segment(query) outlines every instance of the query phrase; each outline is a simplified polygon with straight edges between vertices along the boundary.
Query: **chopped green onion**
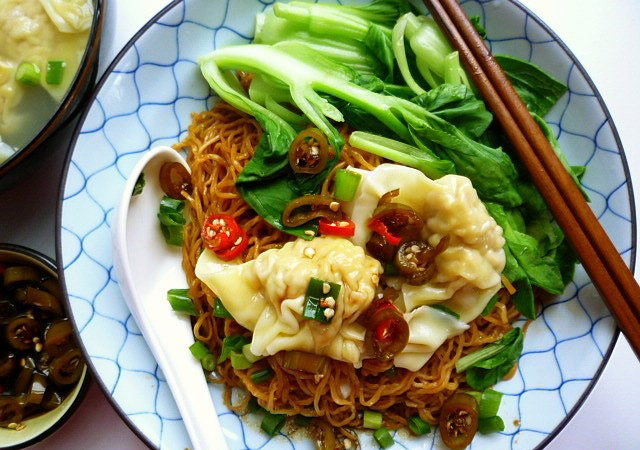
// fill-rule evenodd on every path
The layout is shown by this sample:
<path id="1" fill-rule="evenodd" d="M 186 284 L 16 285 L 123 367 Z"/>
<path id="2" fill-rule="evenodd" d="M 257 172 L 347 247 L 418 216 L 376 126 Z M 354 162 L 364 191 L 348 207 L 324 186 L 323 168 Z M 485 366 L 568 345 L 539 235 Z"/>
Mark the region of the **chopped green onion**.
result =
<path id="1" fill-rule="evenodd" d="M 382 413 L 375 411 L 365 410 L 363 416 L 363 427 L 366 428 L 376 430 L 382 427 L 383 417 Z"/>
<path id="2" fill-rule="evenodd" d="M 489 301 L 481 313 L 483 317 L 488 315 L 491 313 L 500 297 L 498 293 L 496 293 Z"/>
<path id="3" fill-rule="evenodd" d="M 66 66 L 66 61 L 48 61 L 46 71 L 46 80 L 47 84 L 52 85 L 58 85 L 62 83 Z"/>
<path id="4" fill-rule="evenodd" d="M 135 196 L 141 194 L 146 183 L 145 181 L 144 174 L 145 173 L 141 172 L 138 177 L 132 191 L 132 196 Z"/>
<path id="5" fill-rule="evenodd" d="M 250 342 L 249 344 L 245 344 L 242 348 L 242 352 L 246 359 L 251 363 L 253 363 L 264 358 L 263 356 L 253 354 L 250 349 L 251 345 Z"/>
<path id="6" fill-rule="evenodd" d="M 452 316 L 459 320 L 460 316 L 457 312 L 456 312 L 449 308 L 441 304 L 435 304 L 433 305 L 429 305 L 433 308 L 443 312 Z"/>
<path id="7" fill-rule="evenodd" d="M 170 245 L 181 246 L 183 242 L 183 227 L 186 223 L 186 219 L 184 217 L 182 212 L 184 208 L 184 201 L 173 199 L 165 195 L 161 201 L 158 215 L 162 232 L 166 242 Z"/>
<path id="8" fill-rule="evenodd" d="M 396 371 L 395 366 L 393 366 L 383 372 L 383 375 L 390 378 L 395 376 L 396 375 Z"/>
<path id="9" fill-rule="evenodd" d="M 40 83 L 41 73 L 40 67 L 36 64 L 31 62 L 23 62 L 16 68 L 15 78 L 18 82 L 29 85 L 36 85 Z"/>
<path id="10" fill-rule="evenodd" d="M 479 408 L 478 413 L 480 419 L 492 417 L 497 415 L 502 398 L 503 394 L 492 389 L 487 389 L 482 393 L 481 400 L 477 403 L 479 403 Z"/>
<path id="11" fill-rule="evenodd" d="M 312 277 L 309 282 L 305 297 L 305 304 L 303 312 L 303 317 L 309 319 L 325 323 L 331 321 L 324 314 L 324 308 L 320 307 L 320 302 L 324 299 L 332 296 L 334 300 L 337 300 L 341 287 L 339 284 L 328 282 Z M 326 282 L 329 286 L 329 292 L 324 293 L 324 285 Z"/>
<path id="12" fill-rule="evenodd" d="M 410 429 L 415 435 L 420 436 L 431 432 L 431 428 L 429 424 L 421 419 L 418 415 L 413 415 L 408 420 L 408 425 Z"/>
<path id="13" fill-rule="evenodd" d="M 209 349 L 203 344 L 199 341 L 195 341 L 189 348 L 193 356 L 199 361 L 201 361 L 206 355 L 210 353 Z"/>
<path id="14" fill-rule="evenodd" d="M 218 365 L 223 362 L 233 353 L 238 353 L 242 352 L 242 347 L 249 343 L 249 339 L 244 336 L 235 335 L 233 336 L 228 336 L 223 339 L 223 342 L 220 356 L 218 361 Z"/>
<path id="15" fill-rule="evenodd" d="M 216 365 L 216 356 L 211 353 L 209 353 L 203 357 L 200 362 L 204 370 L 210 372 L 214 370 Z"/>
<path id="16" fill-rule="evenodd" d="M 299 414 L 297 415 L 296 415 L 294 420 L 296 425 L 303 427 L 308 427 L 311 422 L 312 419 L 313 418 Z"/>
<path id="17" fill-rule="evenodd" d="M 267 411 L 261 424 L 261 428 L 270 436 L 275 436 L 280 430 L 283 426 L 286 418 L 285 415 L 277 414 L 273 414 Z"/>
<path id="18" fill-rule="evenodd" d="M 504 421 L 498 416 L 495 416 L 486 418 L 479 419 L 478 424 L 478 431 L 483 434 L 488 434 L 501 431 L 505 429 Z"/>
<path id="19" fill-rule="evenodd" d="M 248 407 L 249 412 L 253 413 L 266 412 L 266 410 L 261 406 L 260 405 L 255 397 L 252 397 L 249 402 Z"/>
<path id="20" fill-rule="evenodd" d="M 362 176 L 358 173 L 353 171 L 342 169 L 338 169 L 335 176 L 335 180 L 334 197 L 341 201 L 350 202 L 354 198 L 361 181 Z"/>
<path id="21" fill-rule="evenodd" d="M 252 373 L 250 377 L 254 383 L 260 384 L 265 382 L 272 378 L 274 374 L 272 370 L 270 369 L 265 369 Z"/>
<path id="22" fill-rule="evenodd" d="M 243 353 L 239 353 L 233 352 L 230 356 L 232 367 L 235 369 L 242 370 L 250 368 L 253 364 L 245 357 Z"/>
<path id="23" fill-rule="evenodd" d="M 374 432 L 374 437 L 376 441 L 382 448 L 386 448 L 390 447 L 394 444 L 394 440 L 389 431 L 384 428 L 380 428 Z"/>
<path id="24" fill-rule="evenodd" d="M 188 293 L 190 291 L 187 289 L 172 289 L 167 292 L 167 299 L 171 305 L 172 309 L 177 312 L 184 313 L 193 316 L 197 316 L 197 312 L 194 305 L 192 300 Z"/>
<path id="25" fill-rule="evenodd" d="M 219 298 L 216 298 L 214 303 L 213 314 L 216 317 L 228 319 L 233 319 L 232 315 L 231 315 L 225 307 L 222 302 Z"/>

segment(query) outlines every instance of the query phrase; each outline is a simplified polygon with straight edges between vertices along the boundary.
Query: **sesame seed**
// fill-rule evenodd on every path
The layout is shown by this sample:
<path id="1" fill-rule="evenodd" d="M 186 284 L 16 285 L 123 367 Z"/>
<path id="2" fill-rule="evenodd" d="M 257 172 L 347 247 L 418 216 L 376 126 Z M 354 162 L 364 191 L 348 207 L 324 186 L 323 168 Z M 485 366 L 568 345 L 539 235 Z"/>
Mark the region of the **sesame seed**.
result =
<path id="1" fill-rule="evenodd" d="M 235 246 L 240 245 L 240 244 L 242 241 L 242 237 L 238 237 L 238 238 L 234 243 Z"/>
<path id="2" fill-rule="evenodd" d="M 335 212 L 339 210 L 340 206 L 340 203 L 334 201 L 329 204 L 329 208 L 333 211 Z"/>
<path id="3" fill-rule="evenodd" d="M 40 342 L 40 338 L 37 336 L 35 336 L 32 341 L 35 343 L 36 343 Z"/>
<path id="4" fill-rule="evenodd" d="M 323 313 L 326 319 L 331 319 L 335 314 L 335 313 L 334 309 L 330 308 L 326 308 Z"/>
<path id="5" fill-rule="evenodd" d="M 39 342 L 35 344 L 35 350 L 36 352 L 40 352 L 41 351 L 43 347 L 42 343 Z"/>
<path id="6" fill-rule="evenodd" d="M 304 251 L 304 255 L 309 258 L 313 258 L 315 254 L 316 253 L 314 249 L 310 247 L 306 247 Z"/>
<path id="7" fill-rule="evenodd" d="M 15 428 L 19 425 L 16 423 L 12 422 L 7 425 L 7 428 L 13 429 L 17 429 Z"/>
<path id="8" fill-rule="evenodd" d="M 340 223 L 339 221 L 339 226 L 340 228 L 344 228 L 349 226 L 349 222 L 345 221 L 341 221 Z"/>
<path id="9" fill-rule="evenodd" d="M 310 236 L 315 236 L 315 232 L 312 230 L 305 230 L 305 235 Z"/>
<path id="10" fill-rule="evenodd" d="M 330 296 L 331 297 L 328 297 L 324 300 L 328 308 L 334 309 L 336 302 L 334 298 Z"/>
<path id="11" fill-rule="evenodd" d="M 322 290 L 324 294 L 326 294 L 330 292 L 331 288 L 331 286 L 329 285 L 330 284 L 325 282 L 324 281 Z"/>
<path id="12" fill-rule="evenodd" d="M 377 297 L 379 298 L 377 299 L 381 299 L 384 298 L 384 294 L 383 293 L 379 293 Z"/>
<path id="13" fill-rule="evenodd" d="M 314 376 L 314 380 L 316 381 L 317 384 L 324 376 L 324 374 L 315 374 Z"/>
<path id="14" fill-rule="evenodd" d="M 22 423 L 19 424 L 18 423 L 15 429 L 16 431 L 20 431 L 26 428 L 26 425 Z"/>

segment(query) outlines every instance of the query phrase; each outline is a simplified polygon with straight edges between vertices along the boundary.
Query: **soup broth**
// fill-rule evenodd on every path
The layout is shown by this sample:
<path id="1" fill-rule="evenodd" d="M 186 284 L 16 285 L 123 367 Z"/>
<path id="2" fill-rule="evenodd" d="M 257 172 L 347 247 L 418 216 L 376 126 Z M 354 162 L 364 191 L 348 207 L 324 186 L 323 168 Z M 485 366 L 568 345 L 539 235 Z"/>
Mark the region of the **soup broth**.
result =
<path id="1" fill-rule="evenodd" d="M 91 0 L 0 0 L 0 163 L 14 152 L 24 146 L 39 132 L 59 106 L 74 78 L 83 57 L 91 27 L 94 7 Z"/>

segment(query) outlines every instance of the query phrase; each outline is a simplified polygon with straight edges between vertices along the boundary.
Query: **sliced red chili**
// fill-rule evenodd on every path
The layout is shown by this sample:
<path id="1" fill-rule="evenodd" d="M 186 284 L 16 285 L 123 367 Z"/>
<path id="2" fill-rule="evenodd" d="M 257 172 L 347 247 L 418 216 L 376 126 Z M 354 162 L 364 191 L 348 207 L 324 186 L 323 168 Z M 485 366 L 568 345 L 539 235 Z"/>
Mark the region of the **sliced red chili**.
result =
<path id="1" fill-rule="evenodd" d="M 208 217 L 203 226 L 201 234 L 204 246 L 212 251 L 219 252 L 230 249 L 241 235 L 241 229 L 235 219 L 231 216 L 227 214 L 213 214 Z"/>
<path id="2" fill-rule="evenodd" d="M 384 237 L 388 243 L 394 246 L 399 246 L 402 242 L 402 238 L 394 235 L 389 231 L 386 224 L 380 220 L 377 219 L 370 222 L 368 226 L 371 230 L 376 232 Z"/>
<path id="3" fill-rule="evenodd" d="M 242 254 L 248 245 L 249 239 L 245 231 L 241 229 L 240 230 L 241 235 L 237 237 L 233 244 L 230 248 L 223 251 L 216 251 L 216 255 L 221 259 L 225 261 L 231 261 L 242 255 Z"/>
<path id="4" fill-rule="evenodd" d="M 387 361 L 391 359 L 405 348 L 408 342 L 409 336 L 409 327 L 401 312 L 388 299 L 382 299 L 373 301 L 366 314 L 367 329 L 365 336 L 365 349 L 374 357 L 382 361 Z"/>
<path id="5" fill-rule="evenodd" d="M 345 220 L 333 221 L 322 218 L 319 221 L 319 233 L 322 235 L 330 235 L 342 237 L 353 237 L 355 234 L 355 223 L 350 220 Z"/>

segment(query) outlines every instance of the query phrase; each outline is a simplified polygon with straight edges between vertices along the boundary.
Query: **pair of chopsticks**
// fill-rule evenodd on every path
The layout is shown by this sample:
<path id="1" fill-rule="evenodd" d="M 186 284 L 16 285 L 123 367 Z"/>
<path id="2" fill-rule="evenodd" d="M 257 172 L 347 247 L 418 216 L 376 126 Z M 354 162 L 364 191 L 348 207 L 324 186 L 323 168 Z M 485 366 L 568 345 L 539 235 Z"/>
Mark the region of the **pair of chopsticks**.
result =
<path id="1" fill-rule="evenodd" d="M 510 140 L 535 184 L 545 199 L 553 215 L 574 248 L 592 281 L 597 288 L 638 357 L 640 357 L 640 288 L 633 275 L 624 262 L 571 177 L 560 161 L 546 138 L 467 16 L 456 0 L 425 0 L 425 4 L 442 30 L 459 52 L 460 57 L 469 74 Z"/>

